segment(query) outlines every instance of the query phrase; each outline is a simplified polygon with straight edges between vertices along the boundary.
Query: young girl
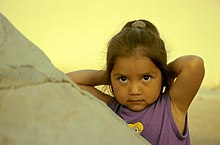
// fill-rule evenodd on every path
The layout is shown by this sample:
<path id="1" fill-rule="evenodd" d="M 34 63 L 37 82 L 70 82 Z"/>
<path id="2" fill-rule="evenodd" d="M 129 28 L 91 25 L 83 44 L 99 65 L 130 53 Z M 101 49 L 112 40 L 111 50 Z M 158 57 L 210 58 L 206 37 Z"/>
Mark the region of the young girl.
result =
<path id="1" fill-rule="evenodd" d="M 167 65 L 167 55 L 164 43 L 160 37 L 157 28 L 150 22 L 145 20 L 129 21 L 122 29 L 122 30 L 111 39 L 108 45 L 107 58 L 107 66 L 106 70 L 83 70 L 67 73 L 68 76 L 83 89 L 88 91 L 98 98 L 103 101 L 117 114 L 128 123 L 128 125 L 154 145 L 190 145 L 190 140 L 188 126 L 187 111 L 200 86 L 204 76 L 204 66 L 203 61 L 200 57 L 191 55 L 180 57 Z M 104 93 L 94 87 L 100 85 L 108 85 L 111 87 L 111 91 L 114 97 Z"/>

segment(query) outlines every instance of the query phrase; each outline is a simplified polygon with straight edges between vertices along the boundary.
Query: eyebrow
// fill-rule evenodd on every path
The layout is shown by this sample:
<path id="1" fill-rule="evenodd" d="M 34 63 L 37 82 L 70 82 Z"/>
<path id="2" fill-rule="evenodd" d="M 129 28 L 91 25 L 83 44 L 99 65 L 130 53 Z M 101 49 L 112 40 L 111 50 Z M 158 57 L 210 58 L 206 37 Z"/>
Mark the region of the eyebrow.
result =
<path id="1" fill-rule="evenodd" d="M 128 76 L 126 74 L 120 73 L 114 73 L 113 76 Z"/>
<path id="2" fill-rule="evenodd" d="M 150 75 L 154 75 L 158 73 L 155 71 L 150 71 L 148 72 L 143 72 L 139 74 L 139 76 Z M 122 73 L 117 72 L 113 74 L 114 77 L 121 76 L 127 76 L 127 74 L 124 74 Z"/>
<path id="3" fill-rule="evenodd" d="M 156 74 L 158 73 L 155 71 L 151 71 L 149 72 L 144 72 L 139 74 L 142 75 L 148 75 L 151 74 L 149 75 Z"/>

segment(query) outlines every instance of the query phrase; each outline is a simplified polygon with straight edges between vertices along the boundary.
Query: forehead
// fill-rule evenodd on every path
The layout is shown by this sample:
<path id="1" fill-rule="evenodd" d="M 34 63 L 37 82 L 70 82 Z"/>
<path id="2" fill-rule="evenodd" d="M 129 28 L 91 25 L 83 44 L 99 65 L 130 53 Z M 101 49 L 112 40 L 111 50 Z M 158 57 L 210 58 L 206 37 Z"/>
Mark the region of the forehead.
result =
<path id="1" fill-rule="evenodd" d="M 114 66 L 112 71 L 117 72 L 123 73 L 134 72 L 146 73 L 149 72 L 160 72 L 159 68 L 155 65 L 151 59 L 145 56 L 136 54 L 137 55 L 133 55 L 126 57 L 118 57 L 116 58 Z"/>

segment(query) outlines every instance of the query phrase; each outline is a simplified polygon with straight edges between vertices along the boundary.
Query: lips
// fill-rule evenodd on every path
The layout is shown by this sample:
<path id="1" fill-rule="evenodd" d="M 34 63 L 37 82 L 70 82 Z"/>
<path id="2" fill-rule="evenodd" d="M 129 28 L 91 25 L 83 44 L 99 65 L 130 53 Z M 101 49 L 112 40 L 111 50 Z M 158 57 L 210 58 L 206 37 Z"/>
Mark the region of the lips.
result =
<path id="1" fill-rule="evenodd" d="M 133 103 L 140 103 L 144 101 L 145 100 L 128 100 L 128 102 Z"/>

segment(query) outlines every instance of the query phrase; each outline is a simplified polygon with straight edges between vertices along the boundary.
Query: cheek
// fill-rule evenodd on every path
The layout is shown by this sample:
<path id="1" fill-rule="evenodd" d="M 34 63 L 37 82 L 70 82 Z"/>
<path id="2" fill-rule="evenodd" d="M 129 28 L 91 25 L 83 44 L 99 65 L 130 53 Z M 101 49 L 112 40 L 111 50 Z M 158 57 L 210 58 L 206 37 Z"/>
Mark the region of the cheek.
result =
<path id="1" fill-rule="evenodd" d="M 125 90 L 126 92 L 125 88 L 124 88 L 118 83 L 112 83 L 113 95 L 118 96 L 124 96 L 125 94 Z"/>
<path id="2" fill-rule="evenodd" d="M 111 86 L 112 90 L 114 93 L 115 95 L 115 92 L 119 89 L 117 89 L 119 86 L 118 82 L 116 81 L 118 80 L 116 80 L 111 77 Z"/>
<path id="3" fill-rule="evenodd" d="M 117 83 L 113 82 L 112 83 L 112 89 L 114 93 L 114 94 L 118 92 L 119 88 L 118 90 L 119 86 Z"/>

